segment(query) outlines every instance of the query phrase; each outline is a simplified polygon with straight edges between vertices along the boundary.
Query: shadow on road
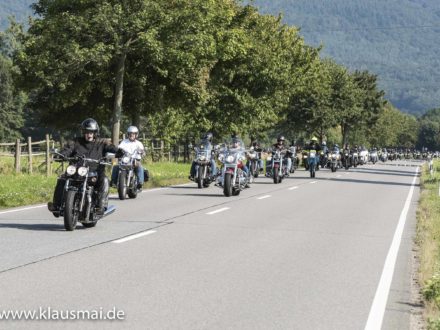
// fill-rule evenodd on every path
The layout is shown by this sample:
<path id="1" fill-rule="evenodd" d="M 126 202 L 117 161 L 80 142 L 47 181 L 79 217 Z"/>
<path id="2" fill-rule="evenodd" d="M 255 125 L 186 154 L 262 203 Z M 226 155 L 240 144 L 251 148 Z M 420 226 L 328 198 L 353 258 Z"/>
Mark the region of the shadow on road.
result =
<path id="1" fill-rule="evenodd" d="M 328 180 L 341 182 L 348 183 L 358 183 L 371 184 L 382 185 L 386 185 L 405 186 L 410 187 L 413 185 L 410 183 L 405 183 L 388 181 L 384 181 L 366 180 L 354 179 L 334 178 L 319 178 L 317 177 L 313 179 L 317 179 L 316 180 L 328 181 Z M 415 183 L 414 187 L 419 187 L 420 185 Z"/>
<path id="2" fill-rule="evenodd" d="M 221 190 L 219 190 L 219 194 L 186 194 L 166 194 L 164 195 L 174 196 L 178 196 L 185 197 L 189 196 L 202 197 L 223 197 L 224 199 L 224 195 L 222 193 L 221 195 Z"/>
<path id="3" fill-rule="evenodd" d="M 7 228 L 24 230 L 41 231 L 65 231 L 65 229 L 62 223 L 60 224 L 35 224 L 13 223 L 0 223 L 0 229 L 3 228 Z M 77 226 L 76 230 L 85 228 L 80 225 L 78 226 Z"/>
<path id="4" fill-rule="evenodd" d="M 415 173 L 416 172 L 397 171 L 385 171 L 377 170 L 363 169 L 357 168 L 356 170 L 352 170 L 352 172 L 362 173 L 369 174 L 385 175 L 404 176 L 409 177 L 420 176 L 420 174 L 419 172 L 416 176 Z"/>

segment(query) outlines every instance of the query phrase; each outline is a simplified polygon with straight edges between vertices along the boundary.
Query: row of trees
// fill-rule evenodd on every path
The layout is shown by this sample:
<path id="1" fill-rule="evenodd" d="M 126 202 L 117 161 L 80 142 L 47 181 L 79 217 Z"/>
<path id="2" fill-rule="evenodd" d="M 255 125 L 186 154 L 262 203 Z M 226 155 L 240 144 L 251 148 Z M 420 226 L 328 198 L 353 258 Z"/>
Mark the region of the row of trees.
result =
<path id="1" fill-rule="evenodd" d="M 319 55 L 320 49 L 306 45 L 297 28 L 283 25 L 280 17 L 259 14 L 254 7 L 231 0 L 119 0 L 40 0 L 33 5 L 36 15 L 27 32 L 13 23 L 7 38 L 3 36 L 0 75 L 5 74 L 6 80 L 1 79 L 0 84 L 6 84 L 5 95 L 0 94 L 0 118 L 5 124 L 5 134 L 11 136 L 24 119 L 41 127 L 59 130 L 74 130 L 83 118 L 93 117 L 99 120 L 116 143 L 122 128 L 131 122 L 152 135 L 178 140 L 210 129 L 218 137 L 235 132 L 260 138 L 268 132 L 282 132 L 292 139 L 315 134 L 323 139 L 339 128 L 341 142 L 413 145 L 416 141 L 417 121 L 386 104 L 383 91 L 377 89 L 377 77 L 366 71 L 352 72 L 330 60 L 322 60 Z"/>

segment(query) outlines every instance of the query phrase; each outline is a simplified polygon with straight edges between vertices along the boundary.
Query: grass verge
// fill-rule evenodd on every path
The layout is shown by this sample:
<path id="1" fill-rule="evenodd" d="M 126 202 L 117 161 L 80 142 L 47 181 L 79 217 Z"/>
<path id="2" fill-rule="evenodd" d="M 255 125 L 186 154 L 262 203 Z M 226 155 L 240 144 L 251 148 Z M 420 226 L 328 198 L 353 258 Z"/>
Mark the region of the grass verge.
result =
<path id="1" fill-rule="evenodd" d="M 420 262 L 419 277 L 422 288 L 422 293 L 425 300 L 425 317 L 428 329 L 440 329 L 440 230 L 440 198 L 439 194 L 440 174 L 440 161 L 434 161 L 434 171 L 432 175 L 428 170 L 426 164 L 423 168 L 421 178 L 421 192 L 419 206 L 417 213 L 417 237 L 416 241 L 420 249 Z"/>
<path id="2" fill-rule="evenodd" d="M 45 203 L 51 200 L 53 195 L 53 191 L 56 183 L 57 176 L 55 175 L 48 177 L 42 174 L 18 174 L 16 175 L 9 172 L 9 174 L 3 174 L 0 183 L 0 209 L 40 203 Z M 150 173 L 150 181 L 144 185 L 144 189 L 167 186 L 189 182 L 187 178 L 189 174 L 190 164 L 161 162 L 159 163 L 151 163 L 146 166 Z M 111 193 L 117 192 L 112 188 Z M 110 178 L 110 170 L 108 176 Z"/>

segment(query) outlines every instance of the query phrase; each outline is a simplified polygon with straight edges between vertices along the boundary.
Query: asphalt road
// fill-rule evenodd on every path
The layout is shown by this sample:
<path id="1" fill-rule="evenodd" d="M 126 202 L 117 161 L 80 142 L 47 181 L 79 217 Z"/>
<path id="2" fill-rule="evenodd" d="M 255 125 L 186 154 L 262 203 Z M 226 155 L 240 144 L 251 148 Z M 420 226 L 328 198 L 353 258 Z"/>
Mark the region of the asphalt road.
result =
<path id="1" fill-rule="evenodd" d="M 313 180 L 301 169 L 277 186 L 268 178 L 258 178 L 251 188 L 244 191 L 237 197 L 226 198 L 218 187 L 199 190 L 195 184 L 145 191 L 134 200 L 120 201 L 113 197 L 109 204 L 117 205 L 117 211 L 99 222 L 95 228 L 85 229 L 80 224 L 75 232 L 65 232 L 62 220 L 54 218 L 44 206 L 0 212 L 0 311 L 29 311 L 50 308 L 57 311 L 109 311 L 115 308 L 124 314 L 124 320 L 40 320 L 0 321 L 0 329 L 226 329 L 375 329 L 381 324 L 383 329 L 410 329 L 410 323 L 413 238 L 415 234 L 415 213 L 419 192 L 417 173 L 419 163 L 401 162 L 399 167 L 394 161 L 393 166 L 379 164 L 334 172 L 321 169 Z M 395 267 L 392 258 L 393 245 L 398 252 Z M 388 274 L 391 287 L 382 286 Z"/>

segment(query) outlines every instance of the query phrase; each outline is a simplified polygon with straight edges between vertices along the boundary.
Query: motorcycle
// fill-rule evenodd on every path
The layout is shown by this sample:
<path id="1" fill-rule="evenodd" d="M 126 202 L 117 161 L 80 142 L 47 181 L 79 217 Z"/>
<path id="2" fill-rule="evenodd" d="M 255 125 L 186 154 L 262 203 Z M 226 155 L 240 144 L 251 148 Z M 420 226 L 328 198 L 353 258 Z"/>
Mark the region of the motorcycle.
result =
<path id="1" fill-rule="evenodd" d="M 292 165 L 290 169 L 290 172 L 291 174 L 294 173 L 297 167 L 297 163 L 296 148 L 295 146 L 291 146 L 287 151 L 286 156 L 290 158 L 292 163 Z"/>
<path id="2" fill-rule="evenodd" d="M 273 179 L 273 182 L 276 184 L 281 183 L 284 177 L 287 176 L 287 167 L 285 163 L 285 154 L 282 150 L 274 149 L 276 150 L 272 150 L 272 155 L 266 160 L 271 162 L 271 167 L 272 173 L 271 171 L 270 175 Z"/>
<path id="3" fill-rule="evenodd" d="M 381 156 L 380 154 L 380 159 L 382 162 L 386 162 L 388 159 L 388 152 L 386 151 L 382 151 Z"/>
<path id="4" fill-rule="evenodd" d="M 310 170 L 309 169 L 308 156 L 308 152 L 307 150 L 303 150 L 302 152 L 303 166 L 304 166 L 306 171 Z"/>
<path id="5" fill-rule="evenodd" d="M 66 179 L 63 191 L 62 201 L 58 216 L 64 216 L 64 226 L 67 231 L 74 231 L 78 222 L 87 228 L 95 227 L 98 221 L 102 218 L 112 213 L 117 209 L 113 206 L 108 206 L 108 196 L 104 206 L 105 210 L 103 214 L 96 213 L 96 209 L 98 204 L 98 191 L 94 188 L 98 181 L 98 173 L 95 171 L 89 171 L 89 163 L 95 163 L 102 165 L 111 165 L 110 160 L 114 158 L 114 154 L 109 154 L 104 158 L 100 160 L 90 159 L 82 156 L 70 157 L 66 157 L 63 155 L 55 152 L 61 159 L 69 161 L 70 165 L 66 169 L 64 176 Z"/>
<path id="6" fill-rule="evenodd" d="M 356 168 L 358 166 L 359 162 L 359 154 L 355 149 L 351 154 L 351 165 Z"/>
<path id="7" fill-rule="evenodd" d="M 339 167 L 340 159 L 341 156 L 340 156 L 339 152 L 335 151 L 332 151 L 330 155 L 329 153 L 329 160 L 330 168 L 332 172 L 336 172 L 338 167 Z"/>
<path id="8" fill-rule="evenodd" d="M 246 188 L 249 182 L 245 172 L 243 171 L 245 156 L 245 151 L 243 147 L 243 141 L 239 140 L 239 144 L 229 143 L 225 144 L 219 151 L 218 159 L 222 163 L 221 172 L 217 186 L 223 188 L 223 192 L 226 197 L 234 196 L 238 196 L 242 190 Z"/>
<path id="9" fill-rule="evenodd" d="M 359 156 L 359 163 L 360 165 L 364 165 L 367 164 L 369 158 L 369 154 L 368 150 L 364 149 L 360 151 Z"/>
<path id="10" fill-rule="evenodd" d="M 313 178 L 315 177 L 317 167 L 319 166 L 318 163 L 317 154 L 316 150 L 309 150 L 309 155 L 308 160 L 310 173 L 310 177 Z"/>
<path id="11" fill-rule="evenodd" d="M 372 150 L 370 153 L 370 160 L 374 165 L 378 160 L 378 154 L 376 150 Z"/>
<path id="12" fill-rule="evenodd" d="M 142 152 L 137 150 L 132 154 L 126 152 L 123 156 L 119 158 L 118 163 L 118 168 L 119 170 L 117 184 L 118 196 L 120 200 L 124 200 L 128 194 L 128 197 L 133 199 L 136 198 L 139 191 L 138 186 L 138 178 L 135 172 L 136 162 L 140 161 Z M 144 177 L 148 178 L 148 175 Z"/>
<path id="13" fill-rule="evenodd" d="M 197 184 L 199 189 L 206 188 L 214 181 L 212 174 L 211 164 L 212 152 L 212 145 L 207 141 L 201 141 L 197 147 L 195 147 L 196 155 L 195 161 L 197 166 L 195 167 L 196 171 L 195 180 Z"/>
<path id="14" fill-rule="evenodd" d="M 249 166 L 250 176 L 256 178 L 260 175 L 258 174 L 263 171 L 263 168 L 260 168 L 261 152 L 262 151 L 258 151 L 252 146 L 248 152 L 247 151 L 247 155 L 249 160 Z"/>
<path id="15" fill-rule="evenodd" d="M 343 166 L 347 171 L 351 165 L 351 156 L 349 150 L 344 150 L 343 153 Z"/>

